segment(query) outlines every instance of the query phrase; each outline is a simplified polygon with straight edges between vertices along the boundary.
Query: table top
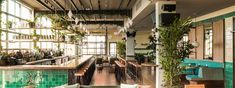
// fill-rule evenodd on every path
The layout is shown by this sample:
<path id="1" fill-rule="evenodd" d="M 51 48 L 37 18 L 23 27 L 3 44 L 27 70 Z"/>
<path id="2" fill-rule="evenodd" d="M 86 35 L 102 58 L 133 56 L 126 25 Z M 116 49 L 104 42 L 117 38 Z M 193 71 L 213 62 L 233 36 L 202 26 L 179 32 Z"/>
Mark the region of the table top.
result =
<path id="1" fill-rule="evenodd" d="M 7 66 L 0 66 L 0 70 L 21 70 L 19 69 L 28 70 L 55 70 L 59 69 L 64 70 L 71 69 L 75 69 L 79 66 L 83 64 L 83 63 L 87 61 L 93 57 L 92 55 L 83 55 L 83 56 L 75 58 L 75 59 L 69 61 L 59 65 L 23 65 Z"/>

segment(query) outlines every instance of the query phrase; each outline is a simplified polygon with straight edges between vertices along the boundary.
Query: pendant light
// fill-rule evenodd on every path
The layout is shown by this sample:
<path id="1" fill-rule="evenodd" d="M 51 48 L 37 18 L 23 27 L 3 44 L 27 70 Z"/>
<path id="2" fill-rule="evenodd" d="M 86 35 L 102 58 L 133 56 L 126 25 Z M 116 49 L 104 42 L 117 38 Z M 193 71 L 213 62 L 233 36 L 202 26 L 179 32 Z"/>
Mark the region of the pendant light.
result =
<path id="1" fill-rule="evenodd" d="M 75 21 L 76 26 L 77 25 L 79 21 L 79 20 L 76 16 Z"/>
<path id="2" fill-rule="evenodd" d="M 71 10 L 69 10 L 68 15 L 69 18 L 72 18 L 73 14 Z"/>
<path id="3" fill-rule="evenodd" d="M 84 28 L 83 27 L 83 25 L 81 21 L 79 25 L 80 29 Z"/>

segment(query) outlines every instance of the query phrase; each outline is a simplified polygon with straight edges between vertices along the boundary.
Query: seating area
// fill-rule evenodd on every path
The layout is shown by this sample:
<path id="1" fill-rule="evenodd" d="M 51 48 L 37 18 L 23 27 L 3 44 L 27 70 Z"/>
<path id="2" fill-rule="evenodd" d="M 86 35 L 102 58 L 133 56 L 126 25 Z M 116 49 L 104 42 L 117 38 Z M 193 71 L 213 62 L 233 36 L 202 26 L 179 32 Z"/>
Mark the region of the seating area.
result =
<path id="1" fill-rule="evenodd" d="M 220 88 L 224 86 L 224 69 L 222 63 L 212 62 L 213 61 L 200 60 L 196 60 L 185 58 L 181 66 L 184 66 L 186 69 L 183 74 L 185 75 L 186 80 L 188 80 L 191 85 L 192 83 L 195 87 L 197 85 L 201 85 L 206 86 L 202 88 L 215 88 L 216 85 L 216 88 Z M 185 87 L 188 88 L 192 88 L 190 87 Z M 193 86 L 191 87 L 193 88 Z"/>
<path id="2" fill-rule="evenodd" d="M 95 64 L 95 58 L 91 59 L 83 64 L 83 65 L 79 67 L 78 71 L 74 74 L 76 78 L 78 84 L 79 83 L 81 85 L 89 85 L 89 83 L 90 83 L 94 72 L 96 67 Z"/>

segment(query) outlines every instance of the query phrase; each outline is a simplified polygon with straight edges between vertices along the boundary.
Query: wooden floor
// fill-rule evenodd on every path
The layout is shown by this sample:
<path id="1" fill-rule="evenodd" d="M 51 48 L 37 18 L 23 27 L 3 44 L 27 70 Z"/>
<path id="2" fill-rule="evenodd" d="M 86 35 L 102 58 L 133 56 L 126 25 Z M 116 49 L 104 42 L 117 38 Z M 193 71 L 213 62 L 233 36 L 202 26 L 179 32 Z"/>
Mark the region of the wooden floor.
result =
<path id="1" fill-rule="evenodd" d="M 90 85 L 101 86 L 111 86 L 118 85 L 118 81 L 117 83 L 114 72 L 112 72 L 110 68 L 107 66 L 106 66 L 101 70 L 100 71 L 96 69 L 95 71 L 92 79 Z"/>
<path id="2" fill-rule="evenodd" d="M 96 70 L 94 74 L 91 82 L 90 85 L 103 86 L 109 86 L 120 85 L 116 80 L 115 75 L 113 69 L 114 71 L 114 69 L 107 66 L 106 66 L 100 71 L 99 72 L 96 68 Z M 150 88 L 155 88 L 155 84 L 156 82 L 155 80 L 156 76 L 155 72 L 156 73 L 155 69 L 154 69 L 150 67 L 142 67 L 142 81 L 138 82 L 136 82 L 133 80 L 126 74 L 127 79 L 126 82 L 128 84 L 136 84 L 145 85 L 149 85 L 152 87 Z"/>

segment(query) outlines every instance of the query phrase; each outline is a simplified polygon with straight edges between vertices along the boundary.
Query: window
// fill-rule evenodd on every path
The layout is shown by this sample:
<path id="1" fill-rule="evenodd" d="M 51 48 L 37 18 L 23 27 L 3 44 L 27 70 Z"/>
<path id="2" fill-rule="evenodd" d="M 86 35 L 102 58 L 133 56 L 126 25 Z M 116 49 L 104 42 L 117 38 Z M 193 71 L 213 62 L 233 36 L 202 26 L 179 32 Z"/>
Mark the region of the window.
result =
<path id="1" fill-rule="evenodd" d="M 30 20 L 32 17 L 32 11 L 26 7 L 25 6 L 21 6 L 21 18 Z"/>
<path id="2" fill-rule="evenodd" d="M 6 0 L 3 0 L 2 5 L 2 11 L 6 12 L 7 10 L 7 5 Z"/>
<path id="3" fill-rule="evenodd" d="M 211 41 L 213 40 L 212 36 L 213 38 L 212 34 L 213 36 L 212 24 L 207 24 L 205 25 L 204 26 L 204 32 L 205 30 L 204 34 L 205 32 L 204 36 L 205 42 L 204 40 L 205 44 L 205 46 L 204 50 L 205 48 L 204 52 L 205 50 L 204 57 L 204 58 L 208 58 L 206 59 L 212 58 L 212 51 L 213 47 L 212 46 L 213 42 Z"/>
<path id="4" fill-rule="evenodd" d="M 103 35 L 94 35 L 96 36 L 92 35 L 90 36 L 85 36 L 87 37 L 83 39 L 82 48 L 82 54 L 105 54 L 105 36 Z"/>
<path id="5" fill-rule="evenodd" d="M 109 52 L 110 56 L 116 56 L 117 52 L 116 51 L 116 43 L 110 43 L 109 48 Z"/>

